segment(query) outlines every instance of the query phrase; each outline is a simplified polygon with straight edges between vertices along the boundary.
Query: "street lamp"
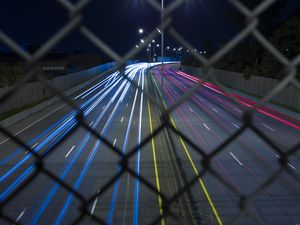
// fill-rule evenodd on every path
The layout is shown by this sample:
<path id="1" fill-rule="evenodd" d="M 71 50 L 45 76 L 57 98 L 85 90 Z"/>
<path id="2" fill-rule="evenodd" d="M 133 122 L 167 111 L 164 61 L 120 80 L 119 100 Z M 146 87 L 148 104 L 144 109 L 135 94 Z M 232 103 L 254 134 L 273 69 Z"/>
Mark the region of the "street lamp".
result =
<path id="1" fill-rule="evenodd" d="M 142 28 L 140 28 L 139 27 L 138 32 L 140 35 L 144 34 L 144 33 L 152 35 L 150 33 L 146 31 Z M 147 45 L 150 47 L 150 63 L 152 60 L 152 45 L 151 44 Z M 142 39 L 139 41 L 144 44 L 146 42 L 144 41 L 146 40 Z M 150 36 L 150 41 L 152 39 Z M 146 51 L 149 52 L 149 50 Z"/>
<path id="2" fill-rule="evenodd" d="M 161 66 L 162 64 L 161 73 L 161 77 L 162 91 L 162 95 L 163 93 L 163 68 L 164 52 L 164 29 L 163 25 L 164 17 L 164 0 L 161 0 Z"/>

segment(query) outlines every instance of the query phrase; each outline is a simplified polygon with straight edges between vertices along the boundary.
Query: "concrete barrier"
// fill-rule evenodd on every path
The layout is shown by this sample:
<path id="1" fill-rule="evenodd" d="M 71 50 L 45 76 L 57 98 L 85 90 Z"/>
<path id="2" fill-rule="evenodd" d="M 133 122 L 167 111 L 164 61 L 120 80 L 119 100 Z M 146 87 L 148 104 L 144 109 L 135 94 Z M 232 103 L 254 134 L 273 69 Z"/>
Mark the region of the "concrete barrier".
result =
<path id="1" fill-rule="evenodd" d="M 59 101 L 61 99 L 57 96 L 55 96 L 50 99 L 43 102 L 35 106 L 25 110 L 2 121 L 0 121 L 0 125 L 4 128 L 6 128 L 37 112 Z M 90 85 L 100 78 L 101 77 L 97 76 L 84 82 L 68 90 L 63 92 L 63 93 L 65 96 L 69 96 L 82 89 L 89 85 Z"/>
<path id="2" fill-rule="evenodd" d="M 217 70 L 217 69 L 213 71 L 213 77 L 219 82 L 225 86 L 230 88 L 235 89 L 254 96 L 263 97 L 268 93 L 280 83 L 280 81 L 273 79 L 265 77 L 255 76 L 251 76 L 251 78 L 247 80 L 242 73 L 232 72 L 233 71 Z M 300 95 L 299 90 L 290 85 L 288 87 L 272 98 L 272 102 L 286 107 L 293 110 L 300 111 Z M 201 78 L 203 74 L 202 68 L 197 68 L 185 66 L 181 65 L 181 71 L 198 76 Z"/>
<path id="3" fill-rule="evenodd" d="M 0 109 L 0 114 L 14 109 L 19 108 L 32 103 L 41 101 L 48 98 L 54 96 L 54 93 L 48 88 L 39 82 L 31 82 L 25 84 L 20 88 L 11 96 L 2 103 Z M 117 64 L 113 62 L 95 67 L 82 71 L 58 77 L 48 81 L 49 84 L 53 86 L 58 90 L 62 92 L 71 88 L 79 84 L 91 79 L 96 76 L 102 72 L 107 70 Z M 9 87 L 0 88 L 0 96 L 6 93 L 10 88 L 14 89 L 14 85 Z"/>

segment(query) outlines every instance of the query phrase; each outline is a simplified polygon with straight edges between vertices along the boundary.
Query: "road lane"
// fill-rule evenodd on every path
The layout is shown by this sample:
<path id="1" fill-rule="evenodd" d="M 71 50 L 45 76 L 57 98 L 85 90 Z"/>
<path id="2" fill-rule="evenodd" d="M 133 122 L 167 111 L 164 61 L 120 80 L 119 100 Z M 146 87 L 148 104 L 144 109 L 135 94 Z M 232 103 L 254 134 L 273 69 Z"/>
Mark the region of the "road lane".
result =
<path id="1" fill-rule="evenodd" d="M 76 125 L 75 112 L 63 103 L 59 103 L 27 118 L 21 123 L 10 128 L 15 135 L 24 140 L 38 153 L 45 156 L 43 166 L 87 198 L 97 193 L 101 194 L 90 202 L 89 212 L 110 224 L 147 224 L 164 213 L 162 199 L 140 181 L 126 172 L 104 192 L 105 184 L 120 171 L 119 162 L 121 158 L 108 147 L 82 127 L 78 128 L 60 144 L 61 139 L 70 133 Z M 170 106 L 195 84 L 197 80 L 186 75 L 178 74 L 173 66 L 166 66 L 163 99 L 161 96 L 159 67 L 147 69 L 148 65 L 142 63 L 126 67 L 126 75 L 142 89 L 138 90 L 118 73 L 108 74 L 99 82 L 71 96 L 84 111 L 84 117 L 87 124 L 110 141 L 112 145 L 116 146 L 126 154 L 151 134 L 161 123 L 161 110 L 147 99 L 146 92 L 159 102 L 164 101 L 166 106 Z M 127 166 L 145 178 L 154 187 L 170 199 L 182 186 L 186 181 L 190 180 L 203 169 L 201 155 L 182 138 L 173 132 L 163 131 L 131 156 Z M 208 88 L 203 88 L 182 104 L 170 116 L 172 125 L 182 132 L 201 148 L 204 154 L 208 154 L 243 126 L 241 119 L 243 111 L 231 102 L 215 87 L 207 84 Z M 235 188 L 246 195 L 268 179 L 271 173 L 278 169 L 278 160 L 281 156 L 272 150 L 270 146 L 248 129 L 238 140 L 228 146 L 211 160 L 210 166 Z M 4 211 L 23 224 L 68 224 L 80 217 L 80 200 L 52 179 L 40 173 L 37 178 L 4 207 Z M 206 173 L 202 179 L 198 179 L 189 190 L 170 206 L 170 210 L 177 216 L 175 220 L 167 214 L 159 224 L 224 224 L 236 216 L 239 211 L 237 205 L 239 197 L 210 173 Z M 257 197 L 249 208 L 249 212 L 268 224 L 299 224 L 300 196 L 300 188 L 298 183 L 285 172 Z M 31 154 L 13 143 L 12 139 L 0 137 L 0 199 L 4 201 L 34 170 L 34 159 Z M 265 114 L 257 113 L 254 119 L 254 124 L 271 139 L 276 141 L 284 151 L 299 141 L 299 131 Z M 300 166 L 299 159 L 293 158 L 287 166 L 298 174 Z M 86 217 L 78 224 L 97 224 L 93 219 Z M 242 224 L 257 224 L 257 222 L 245 217 Z"/>

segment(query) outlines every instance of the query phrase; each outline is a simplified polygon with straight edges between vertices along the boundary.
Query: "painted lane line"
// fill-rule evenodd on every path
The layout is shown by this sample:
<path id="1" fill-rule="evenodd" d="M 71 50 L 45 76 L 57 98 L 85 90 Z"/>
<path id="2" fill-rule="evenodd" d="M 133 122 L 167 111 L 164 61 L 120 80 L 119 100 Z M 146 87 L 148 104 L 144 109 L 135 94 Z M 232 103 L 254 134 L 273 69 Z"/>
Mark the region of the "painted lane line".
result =
<path id="1" fill-rule="evenodd" d="M 95 122 L 93 121 L 92 121 L 89 125 L 90 128 L 93 124 Z"/>
<path id="2" fill-rule="evenodd" d="M 78 179 L 76 183 L 73 187 L 76 190 L 80 185 L 84 176 L 85 176 L 86 172 L 88 169 L 96 153 L 98 148 L 100 148 L 100 146 L 102 142 L 99 139 L 95 144 L 91 154 L 90 155 L 87 162 Z M 107 120 L 101 133 L 101 135 L 105 135 L 111 123 L 113 118 L 115 115 L 118 108 L 121 103 L 121 99 L 120 97 L 114 108 L 108 120 Z M 71 201 L 72 201 L 73 195 L 74 194 L 70 194 L 69 197 L 65 203 L 64 207 L 63 205 L 63 210 L 61 210 L 60 214 L 57 219 L 55 223 L 55 225 L 61 224 L 61 222 Z M 107 109 L 111 106 L 109 105 L 108 105 L 105 110 L 100 116 L 96 121 L 96 124 L 93 126 L 96 126 L 100 120 L 100 117 L 102 118 Z M 115 95 L 119 95 L 119 94 L 121 90 L 124 86 L 126 84 L 124 83 L 123 82 L 124 85 L 121 85 Z M 127 89 L 125 88 L 126 89 L 125 93 L 127 93 L 128 87 Z"/>
<path id="3" fill-rule="evenodd" d="M 233 94 L 233 97 L 235 97 L 239 103 L 247 107 L 248 108 L 253 109 L 263 114 L 289 126 L 295 129 L 300 130 L 300 126 L 295 125 L 293 122 L 290 122 L 273 114 L 267 111 L 271 110 L 267 108 L 260 109 L 255 107 L 255 103 L 247 99 L 235 94 Z M 228 94 L 218 90 L 217 91 L 218 87 L 213 88 L 212 85 L 206 82 L 204 82 L 204 86 L 224 96 L 227 96 Z M 186 77 L 191 80 L 192 80 L 197 83 L 201 82 L 200 81 L 199 79 L 193 79 L 188 77 L 189 75 L 184 73 L 180 71 L 176 73 L 180 75 Z M 241 112 L 240 110 L 237 111 Z"/>
<path id="4" fill-rule="evenodd" d="M 56 193 L 60 186 L 59 182 L 54 185 L 53 184 L 51 188 L 52 190 L 51 191 L 47 193 L 47 196 L 38 208 L 34 216 L 31 220 L 31 221 L 26 224 L 28 225 L 34 225 L 38 223 L 38 221 L 42 215 L 44 212 L 45 214 L 46 209 L 51 201 L 54 197 Z M 88 141 L 90 136 L 90 134 L 86 134 L 86 135 L 82 141 L 79 145 L 79 149 L 76 153 L 74 157 L 66 164 L 66 169 L 63 174 L 58 177 L 62 180 L 64 180 L 72 168 L 72 167 L 77 160 L 77 159 L 82 152 Z"/>
<path id="5" fill-rule="evenodd" d="M 17 132 L 14 135 L 13 133 L 13 137 L 14 137 L 27 129 L 39 122 L 47 117 L 60 109 L 66 105 L 67 104 L 63 104 L 63 105 L 57 108 L 44 116 L 32 123 L 21 130 Z M 0 141 L 0 145 L 4 144 L 5 143 L 12 138 L 8 138 L 6 139 L 1 142 Z"/>
<path id="6" fill-rule="evenodd" d="M 237 124 L 233 123 L 233 124 L 236 128 L 240 129 L 240 128 Z"/>
<path id="7" fill-rule="evenodd" d="M 296 167 L 289 163 L 288 164 L 292 169 L 296 170 Z"/>
<path id="8" fill-rule="evenodd" d="M 240 166 L 243 166 L 243 163 L 231 152 L 229 152 L 232 157 L 238 162 Z"/>
<path id="9" fill-rule="evenodd" d="M 114 75 L 116 74 L 112 74 L 110 75 L 102 81 L 91 87 L 87 90 L 80 94 L 74 98 L 75 100 L 79 98 L 80 96 L 82 100 L 84 98 L 88 95 L 96 90 L 105 83 L 106 83 L 109 78 Z M 81 96 L 86 95 L 83 97 Z M 117 71 L 116 73 L 118 73 Z M 89 94 L 86 94 L 87 93 Z"/>
<path id="10" fill-rule="evenodd" d="M 113 194 L 110 206 L 110 210 L 106 220 L 107 225 L 111 225 L 113 220 L 113 216 L 115 211 L 115 205 L 119 187 L 120 178 L 118 178 L 115 183 L 114 185 Z M 122 153 L 125 153 L 126 151 L 128 141 L 129 137 L 129 132 L 130 134 L 132 120 L 134 111 L 136 106 L 136 102 L 138 94 L 138 88 L 135 93 L 133 104 L 131 110 L 127 127 L 123 145 L 122 149 Z M 138 87 L 139 85 L 140 80 L 140 76 L 139 74 L 139 78 Z M 121 170 L 121 169 L 119 166 L 119 170 Z M 125 200 L 125 204 L 126 206 L 126 202 Z M 135 72 L 134 76 L 136 74 Z M 122 100 L 121 97 L 120 100 Z M 123 215 L 124 217 L 124 214 Z"/>
<path id="11" fill-rule="evenodd" d="M 188 107 L 191 112 L 194 112 L 189 105 Z"/>
<path id="12" fill-rule="evenodd" d="M 152 149 L 153 160 L 155 175 L 156 187 L 159 192 L 161 191 L 161 187 L 159 177 L 158 165 L 157 164 L 156 150 L 154 138 L 152 136 L 151 141 L 151 145 Z M 151 109 L 149 99 L 148 100 L 148 113 L 150 128 L 150 134 L 152 135 L 153 133 L 153 127 L 152 122 Z M 157 195 L 158 198 L 159 212 L 161 216 L 165 213 L 163 211 L 162 199 L 160 195 Z M 161 223 L 161 225 L 165 225 L 165 221 L 163 216 L 162 218 Z"/>
<path id="13" fill-rule="evenodd" d="M 93 149 L 88 158 L 88 160 L 78 179 L 76 183 L 72 188 L 76 190 L 80 184 L 95 154 L 101 142 L 99 139 L 95 144 Z M 59 186 L 57 183 L 54 188 L 52 190 L 50 194 L 42 205 L 38 213 L 33 220 L 31 224 L 31 225 L 36 224 L 43 213 L 44 213 L 45 209 L 53 198 Z M 72 165 L 76 160 L 81 152 L 83 148 L 86 144 L 91 135 L 92 134 L 88 134 L 85 136 L 86 140 L 79 149 L 76 154 L 74 158 L 72 159 L 71 164 L 68 164 L 68 166 L 61 178 L 59 178 L 63 180 L 65 177 L 69 172 L 72 166 Z M 74 194 L 70 194 L 69 197 L 65 203 L 55 223 L 55 225 L 56 225 L 60 224 L 61 220 L 62 220 L 70 202 L 71 202 L 73 195 Z M 108 127 L 112 120 L 113 116 L 115 116 L 116 111 L 120 103 L 120 99 L 119 101 L 115 106 L 111 115 L 107 121 L 101 133 L 101 135 L 105 135 L 108 128 Z M 93 126 L 94 127 L 96 127 L 99 122 L 103 117 L 110 105 L 108 105 L 98 118 Z M 121 85 L 115 94 L 116 95 L 118 95 L 121 91 L 124 85 Z M 124 81 L 123 84 L 125 84 Z"/>
<path id="14" fill-rule="evenodd" d="M 139 121 L 138 140 L 138 144 L 139 146 L 141 142 L 142 126 L 143 105 L 143 101 L 144 81 L 145 72 L 146 68 L 145 67 L 142 71 L 142 89 L 140 103 L 140 110 Z M 133 225 L 138 225 L 139 211 L 139 179 L 136 179 L 135 188 L 134 200 L 135 204 L 134 205 L 134 218 Z M 140 175 L 140 157 L 141 153 L 140 151 L 140 147 L 139 147 L 137 155 L 136 170 L 138 175 Z"/>
<path id="15" fill-rule="evenodd" d="M 290 163 L 287 164 L 293 169 L 296 170 L 296 167 L 294 166 Z M 277 153 L 276 156 L 277 158 L 281 158 Z"/>
<path id="16" fill-rule="evenodd" d="M 114 147 L 115 147 L 117 140 L 118 139 L 114 139 L 113 146 Z"/>
<path id="17" fill-rule="evenodd" d="M 6 195 L 7 197 L 8 193 L 12 191 L 22 180 L 26 178 L 27 174 L 33 170 L 33 166 L 30 166 L 11 186 L 3 193 L 0 195 L 0 199 L 3 199 Z M 22 164 L 31 157 L 29 156 L 26 157 L 3 176 L 0 178 L 0 182 L 1 182 L 5 179 L 11 174 Z M 51 136 L 56 135 L 57 132 L 64 129 L 64 126 L 67 126 L 68 122 L 73 120 L 75 122 L 74 116 L 75 117 L 74 113 L 69 113 L 72 115 L 66 120 L 65 120 L 63 125 L 47 138 L 44 142 L 51 138 Z M 97 97 L 98 97 L 99 93 L 97 95 L 93 97 L 80 107 L 83 108 L 90 103 L 88 102 L 90 102 Z M 125 84 L 125 82 L 123 82 L 123 83 L 119 88 L 115 94 L 119 94 Z M 71 123 L 71 127 L 67 128 L 67 129 L 66 133 L 73 129 L 73 127 L 77 124 Z M 43 143 L 41 143 L 41 144 L 36 151 L 38 151 L 43 145 Z M 116 86 L 117 84 L 121 79 L 119 79 L 113 86 Z M 106 91 L 106 92 L 110 92 L 112 89 L 112 87 L 111 88 Z M 108 93 L 104 93 L 106 95 L 102 97 L 104 98 Z M 103 115 L 106 112 L 102 112 Z M 101 98 L 100 96 L 99 100 Z M 98 118 L 99 120 L 101 119 L 99 118 Z M 92 106 L 95 107 L 97 106 Z M 103 116 L 102 114 L 101 117 Z M 63 137 L 59 138 L 60 139 Z"/>
<path id="18" fill-rule="evenodd" d="M 61 125 L 59 125 L 60 127 L 56 129 L 57 131 L 54 131 L 54 133 L 57 133 L 58 129 L 59 130 L 63 130 L 63 127 L 69 122 L 71 122 L 70 119 L 74 118 L 74 112 L 71 112 L 65 117 L 61 120 L 53 125 L 55 125 L 60 123 L 60 121 L 64 121 Z M 110 89 L 106 90 L 106 93 L 103 93 L 99 98 L 101 100 L 111 91 L 113 87 L 117 85 L 121 79 L 121 77 Z M 81 109 L 83 108 L 99 96 L 101 93 L 99 92 L 93 97 L 85 103 L 80 107 Z M 43 141 L 36 151 L 39 151 L 44 145 L 45 141 Z M 27 156 L 27 159 L 22 160 L 22 163 L 17 165 L 19 165 L 19 166 L 29 158 Z M 13 170 L 15 170 L 16 166 L 15 165 L 14 169 L 9 172 L 11 174 Z M 48 140 L 51 135 L 52 137 L 53 133 L 52 133 L 46 140 Z M 85 117 L 88 113 L 89 112 L 85 112 Z M 50 114 L 55 111 L 55 110 L 49 113 Z M 71 117 L 67 117 L 70 115 L 71 115 Z M 68 118 L 65 120 L 64 119 L 64 118 Z M 54 126 L 51 126 L 51 128 L 54 127 Z M 2 180 L 2 176 L 0 179 L 1 180 Z M 64 105 L 60 106 L 63 107 Z M 55 109 L 58 110 L 59 108 Z M 76 120 L 72 121 L 75 122 L 75 121 Z M 91 106 L 94 107 L 96 106 Z M 36 139 L 38 139 L 37 137 Z"/>
<path id="19" fill-rule="evenodd" d="M 262 124 L 263 126 L 272 131 L 275 132 L 275 129 L 274 129 L 267 125 L 263 123 Z"/>
<path id="20" fill-rule="evenodd" d="M 214 108 L 212 106 L 212 110 L 216 112 L 217 113 L 219 112 Z"/>
<path id="21" fill-rule="evenodd" d="M 15 221 L 17 223 L 18 223 L 25 213 L 27 209 L 27 206 L 18 216 Z M 14 222 L 14 224 L 15 224 L 15 223 Z"/>
<path id="22" fill-rule="evenodd" d="M 124 121 L 124 117 L 123 115 L 120 122 L 122 123 Z"/>
<path id="23" fill-rule="evenodd" d="M 39 143 L 38 142 L 31 147 L 34 148 L 39 144 Z"/>
<path id="24" fill-rule="evenodd" d="M 99 197 L 97 197 L 94 202 L 91 210 L 91 215 L 93 215 L 96 208 L 96 207 L 98 200 Z M 100 192 L 100 189 L 98 189 L 97 194 L 101 193 Z"/>
<path id="25" fill-rule="evenodd" d="M 38 141 L 37 143 L 34 144 L 31 148 L 33 149 L 39 145 Z M 29 153 L 28 149 L 27 151 L 26 149 L 25 154 Z"/>
<path id="26" fill-rule="evenodd" d="M 60 130 L 64 130 L 65 128 L 70 129 L 67 126 L 68 121 L 72 120 L 73 117 L 72 116 L 65 120 L 62 126 L 58 129 L 57 129 L 48 137 L 42 142 L 41 143 L 35 150 L 35 152 L 37 152 L 41 150 L 43 146 L 44 146 L 51 140 L 59 133 L 60 133 Z M 27 161 L 32 156 L 28 155 L 25 157 L 15 165 L 8 171 L 3 175 L 0 178 L 0 182 L 1 182 L 13 173 L 16 169 Z"/>
<path id="27" fill-rule="evenodd" d="M 179 135 L 178 134 L 181 143 L 192 167 L 194 171 L 194 172 L 199 178 L 198 180 L 201 187 L 212 210 L 217 220 L 219 225 L 223 225 L 223 223 L 216 208 L 205 184 L 201 177 L 191 156 L 181 136 Z M 178 130 L 176 125 L 171 115 L 169 113 L 169 116 L 173 125 L 176 130 Z"/>
<path id="28" fill-rule="evenodd" d="M 75 145 L 72 146 L 72 147 L 65 156 L 66 159 L 71 153 L 74 149 L 75 147 Z"/>
<path id="29" fill-rule="evenodd" d="M 211 130 L 204 122 L 203 125 L 206 129 L 210 131 Z"/>
<path id="30" fill-rule="evenodd" d="M 241 110 L 237 109 L 239 108 L 234 108 L 234 110 L 240 113 L 241 113 Z"/>

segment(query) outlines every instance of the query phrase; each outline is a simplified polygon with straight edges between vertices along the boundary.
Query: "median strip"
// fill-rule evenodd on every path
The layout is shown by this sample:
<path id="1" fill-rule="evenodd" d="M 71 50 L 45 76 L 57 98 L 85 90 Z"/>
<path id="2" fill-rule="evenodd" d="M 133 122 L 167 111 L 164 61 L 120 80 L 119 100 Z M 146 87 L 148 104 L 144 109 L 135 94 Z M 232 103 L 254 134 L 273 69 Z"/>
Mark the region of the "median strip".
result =
<path id="1" fill-rule="evenodd" d="M 201 177 L 189 152 L 185 144 L 185 143 L 180 135 L 178 135 L 178 136 L 186 154 L 189 161 L 197 177 L 199 177 L 198 180 L 206 197 L 211 208 L 214 214 L 219 225 L 223 225 L 223 223 L 215 206 L 212 200 L 204 183 Z M 171 115 L 169 113 L 169 117 L 171 121 L 171 122 L 175 129 L 176 130 L 178 131 L 177 127 Z M 157 84 L 155 80 L 153 80 L 158 91 L 160 92 L 160 91 Z M 163 103 L 165 107 L 166 109 L 167 107 L 165 103 L 163 99 Z"/>
<path id="2" fill-rule="evenodd" d="M 151 138 L 151 142 L 153 157 L 155 173 L 156 186 L 158 191 L 160 192 L 161 191 L 159 177 L 157 162 L 156 153 L 154 138 L 153 137 Z M 151 109 L 149 99 L 148 100 L 148 111 L 150 126 L 150 135 L 152 136 L 153 134 L 152 120 L 151 113 Z M 160 196 L 158 194 L 158 199 L 160 215 L 162 216 L 163 215 L 162 200 Z M 163 217 L 160 224 L 165 225 L 165 221 Z"/>

